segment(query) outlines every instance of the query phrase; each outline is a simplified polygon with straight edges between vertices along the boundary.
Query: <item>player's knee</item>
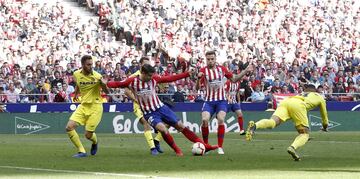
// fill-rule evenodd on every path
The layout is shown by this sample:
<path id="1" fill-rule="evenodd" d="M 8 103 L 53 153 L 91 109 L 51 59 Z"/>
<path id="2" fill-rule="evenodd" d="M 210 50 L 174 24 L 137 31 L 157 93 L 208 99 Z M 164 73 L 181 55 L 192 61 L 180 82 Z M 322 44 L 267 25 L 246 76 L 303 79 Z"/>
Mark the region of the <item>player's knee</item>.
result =
<path id="1" fill-rule="evenodd" d="M 67 132 L 71 131 L 75 129 L 75 127 L 70 125 L 67 125 L 65 128 L 66 132 Z"/>
<path id="2" fill-rule="evenodd" d="M 296 126 L 296 128 L 299 134 L 309 134 L 309 130 L 308 127 L 300 125 L 301 126 Z"/>
<path id="3" fill-rule="evenodd" d="M 142 116 L 139 120 L 140 123 L 145 126 L 147 124 L 148 124 L 146 120 L 145 120 Z"/>
<path id="4" fill-rule="evenodd" d="M 87 132 L 86 131 L 85 136 L 87 139 L 91 139 L 93 134 L 92 132 Z"/>
<path id="5" fill-rule="evenodd" d="M 182 122 L 179 121 L 174 127 L 180 132 L 185 128 L 185 127 Z"/>
<path id="6" fill-rule="evenodd" d="M 280 125 L 282 121 L 281 121 L 280 117 L 274 115 L 270 117 L 272 118 L 271 119 L 275 121 L 276 126 Z"/>
<path id="7" fill-rule="evenodd" d="M 160 123 L 156 125 L 156 129 L 160 132 L 162 133 L 166 133 L 167 131 L 167 127 L 164 125 Z"/>
<path id="8" fill-rule="evenodd" d="M 146 123 L 143 124 L 144 128 L 144 131 L 148 131 L 152 129 L 151 128 L 150 124 Z"/>
<path id="9" fill-rule="evenodd" d="M 218 124 L 220 125 L 224 124 L 224 120 L 222 119 L 218 119 Z"/>
<path id="10" fill-rule="evenodd" d="M 151 131 L 151 127 L 148 125 L 144 125 L 144 131 Z"/>
<path id="11" fill-rule="evenodd" d="M 208 127 L 209 123 L 209 121 L 207 120 L 202 120 L 202 126 L 204 127 Z"/>
<path id="12" fill-rule="evenodd" d="M 220 111 L 217 115 L 216 117 L 218 121 L 224 121 L 226 114 L 224 111 Z"/>

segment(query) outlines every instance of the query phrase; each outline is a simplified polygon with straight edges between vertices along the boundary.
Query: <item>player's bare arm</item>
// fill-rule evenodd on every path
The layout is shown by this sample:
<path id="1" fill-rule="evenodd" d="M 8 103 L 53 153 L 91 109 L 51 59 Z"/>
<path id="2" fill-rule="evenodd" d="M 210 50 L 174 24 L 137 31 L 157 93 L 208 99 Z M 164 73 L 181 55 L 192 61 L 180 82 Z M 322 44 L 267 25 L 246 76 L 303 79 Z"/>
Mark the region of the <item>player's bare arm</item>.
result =
<path id="1" fill-rule="evenodd" d="M 185 78 L 189 77 L 192 72 L 188 71 L 190 72 L 186 72 L 174 75 L 166 76 L 153 76 L 153 80 L 154 79 L 159 83 L 167 83 L 172 82 Z"/>
<path id="2" fill-rule="evenodd" d="M 196 86 L 196 90 L 199 90 L 201 86 L 201 78 L 203 77 L 204 73 L 203 72 L 199 72 L 197 76 L 196 84 L 195 88 Z"/>
<path id="3" fill-rule="evenodd" d="M 126 90 L 124 92 L 126 96 L 132 100 L 133 102 L 138 103 L 137 98 L 136 100 L 134 93 L 128 88 L 123 89 Z"/>
<path id="4" fill-rule="evenodd" d="M 109 94 L 109 91 L 106 84 L 107 84 L 107 80 L 103 78 L 101 78 L 100 81 L 100 85 L 103 91 L 107 94 Z"/>
<path id="5" fill-rule="evenodd" d="M 73 101 L 76 102 L 78 102 L 78 96 L 80 91 L 78 85 L 75 86 Z"/>

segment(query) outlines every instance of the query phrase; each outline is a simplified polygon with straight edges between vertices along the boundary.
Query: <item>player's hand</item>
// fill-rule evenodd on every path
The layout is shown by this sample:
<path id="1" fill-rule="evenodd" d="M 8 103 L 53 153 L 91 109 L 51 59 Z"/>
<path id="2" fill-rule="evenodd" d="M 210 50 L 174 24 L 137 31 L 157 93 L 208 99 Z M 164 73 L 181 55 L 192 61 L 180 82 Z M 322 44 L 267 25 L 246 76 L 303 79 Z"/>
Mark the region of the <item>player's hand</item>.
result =
<path id="1" fill-rule="evenodd" d="M 103 78 L 101 78 L 100 81 L 100 83 L 106 85 L 108 81 L 107 79 Z"/>
<path id="2" fill-rule="evenodd" d="M 251 62 L 246 68 L 245 70 L 248 72 L 253 71 L 254 70 L 254 66 Z"/>
<path id="3" fill-rule="evenodd" d="M 79 95 L 75 95 L 73 98 L 73 102 L 78 102 L 79 101 L 78 96 Z"/>
<path id="4" fill-rule="evenodd" d="M 203 77 L 204 73 L 203 72 L 199 72 L 197 76 L 199 80 L 200 79 Z"/>
<path id="5" fill-rule="evenodd" d="M 189 68 L 188 71 L 190 76 L 192 76 L 196 75 L 196 70 L 193 68 Z"/>

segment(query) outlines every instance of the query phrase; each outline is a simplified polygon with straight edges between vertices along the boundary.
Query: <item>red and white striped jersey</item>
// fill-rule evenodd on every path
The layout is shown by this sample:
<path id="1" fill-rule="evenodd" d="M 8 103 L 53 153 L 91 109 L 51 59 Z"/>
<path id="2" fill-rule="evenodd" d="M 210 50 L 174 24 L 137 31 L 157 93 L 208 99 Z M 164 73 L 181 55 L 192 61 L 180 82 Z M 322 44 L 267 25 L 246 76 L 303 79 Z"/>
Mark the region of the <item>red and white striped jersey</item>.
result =
<path id="1" fill-rule="evenodd" d="M 205 101 L 215 101 L 226 100 L 226 95 L 225 86 L 226 78 L 230 79 L 233 75 L 232 73 L 228 71 L 225 67 L 218 65 L 213 68 L 214 69 L 210 69 L 207 67 L 202 68 L 201 67 L 200 72 L 204 73 L 204 74 L 201 80 L 201 83 L 205 85 L 206 89 L 206 96 Z"/>
<path id="2" fill-rule="evenodd" d="M 164 105 L 160 100 L 156 92 L 156 88 L 155 88 L 158 83 L 166 83 L 175 81 L 189 76 L 189 72 L 185 72 L 180 74 L 168 76 L 164 76 L 154 75 L 151 80 L 147 82 L 143 81 L 141 81 L 140 76 L 137 76 L 131 77 L 123 81 L 118 81 L 108 82 L 107 86 L 111 88 L 126 87 L 127 87 L 132 90 L 138 102 L 143 113 L 146 114 L 153 112 L 151 111 L 156 111 L 156 110 Z"/>
<path id="3" fill-rule="evenodd" d="M 240 82 L 232 82 L 231 80 L 227 80 L 225 86 L 225 87 L 228 97 L 227 99 L 229 104 L 233 104 L 237 103 L 237 93 L 239 92 L 240 88 Z"/>
<path id="4" fill-rule="evenodd" d="M 157 81 L 154 79 L 149 80 L 151 81 L 145 82 L 140 80 L 139 76 L 138 75 L 128 87 L 132 90 L 135 95 L 138 102 L 144 114 L 146 114 L 152 111 L 154 111 L 164 105 L 163 104 L 162 102 L 161 102 L 156 94 L 155 87 L 157 85 Z"/>

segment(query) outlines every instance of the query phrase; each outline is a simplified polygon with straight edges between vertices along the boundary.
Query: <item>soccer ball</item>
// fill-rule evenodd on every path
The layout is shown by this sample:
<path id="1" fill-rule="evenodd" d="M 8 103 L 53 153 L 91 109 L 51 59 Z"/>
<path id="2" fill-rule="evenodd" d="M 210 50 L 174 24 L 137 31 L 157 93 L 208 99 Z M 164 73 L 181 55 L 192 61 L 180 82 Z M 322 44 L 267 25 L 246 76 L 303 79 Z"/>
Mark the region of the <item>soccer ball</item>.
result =
<path id="1" fill-rule="evenodd" d="M 204 155 L 205 151 L 205 145 L 203 143 L 197 142 L 193 144 L 192 149 L 192 154 L 196 156 L 199 156 Z"/>

